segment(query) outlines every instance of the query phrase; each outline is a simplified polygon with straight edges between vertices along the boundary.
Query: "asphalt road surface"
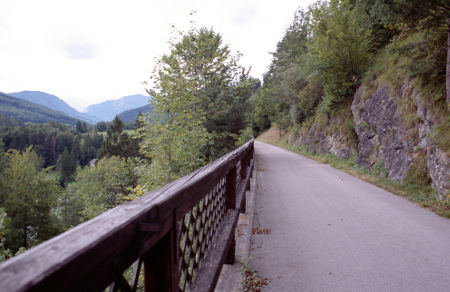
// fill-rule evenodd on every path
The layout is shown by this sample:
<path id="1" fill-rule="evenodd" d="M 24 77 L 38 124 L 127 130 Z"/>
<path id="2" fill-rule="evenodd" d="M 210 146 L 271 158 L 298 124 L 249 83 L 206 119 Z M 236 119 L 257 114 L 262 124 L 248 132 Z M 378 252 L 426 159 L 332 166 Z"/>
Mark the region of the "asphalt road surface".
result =
<path id="1" fill-rule="evenodd" d="M 261 234 L 253 234 L 250 255 L 250 268 L 271 281 L 262 291 L 450 291 L 450 220 L 437 216 L 432 212 L 404 199 L 331 167 L 277 147 L 256 142 L 257 183 L 254 225 Z"/>

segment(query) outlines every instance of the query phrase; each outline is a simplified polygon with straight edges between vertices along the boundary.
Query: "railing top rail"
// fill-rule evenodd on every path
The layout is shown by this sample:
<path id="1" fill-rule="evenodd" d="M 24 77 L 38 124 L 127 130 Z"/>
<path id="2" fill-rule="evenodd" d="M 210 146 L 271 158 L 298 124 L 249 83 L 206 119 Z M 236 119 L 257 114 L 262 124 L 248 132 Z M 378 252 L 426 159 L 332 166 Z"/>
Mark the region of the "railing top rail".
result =
<path id="1" fill-rule="evenodd" d="M 36 287 L 40 290 L 55 287 L 70 287 L 75 290 L 74 283 L 82 279 L 86 282 L 97 273 L 104 275 L 105 280 L 92 278 L 92 290 L 98 290 L 104 288 L 117 274 L 130 265 L 144 254 L 172 227 L 174 214 L 178 213 L 183 214 L 192 208 L 201 198 L 201 193 L 208 191 L 244 157 L 253 149 L 253 139 L 242 146 L 211 163 L 155 191 L 146 194 L 134 201 L 116 207 L 92 219 L 33 248 L 22 254 L 0 264 L 0 291 L 27 291 Z M 49 286 L 44 283 L 53 283 Z"/>

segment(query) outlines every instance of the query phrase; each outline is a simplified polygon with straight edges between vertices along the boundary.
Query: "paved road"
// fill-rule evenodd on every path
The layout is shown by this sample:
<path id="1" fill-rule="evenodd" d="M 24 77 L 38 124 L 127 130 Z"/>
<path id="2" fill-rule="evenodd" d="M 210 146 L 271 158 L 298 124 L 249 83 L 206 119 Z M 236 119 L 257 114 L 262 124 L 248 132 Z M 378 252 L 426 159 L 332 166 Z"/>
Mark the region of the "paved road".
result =
<path id="1" fill-rule="evenodd" d="M 262 291 L 450 291 L 450 220 L 441 217 L 406 200 L 342 172 L 304 157 L 271 145 L 256 142 L 257 180 L 256 202 L 254 227 L 269 229 L 269 234 L 253 235 L 250 262 L 252 268 L 271 280 L 268 288 Z"/>

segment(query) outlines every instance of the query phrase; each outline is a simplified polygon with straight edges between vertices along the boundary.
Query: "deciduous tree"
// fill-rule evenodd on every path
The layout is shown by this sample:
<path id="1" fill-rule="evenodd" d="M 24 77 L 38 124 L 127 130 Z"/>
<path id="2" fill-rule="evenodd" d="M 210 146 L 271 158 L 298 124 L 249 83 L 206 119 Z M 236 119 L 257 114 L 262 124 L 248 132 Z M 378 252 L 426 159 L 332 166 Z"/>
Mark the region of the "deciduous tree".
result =
<path id="1" fill-rule="evenodd" d="M 9 150 L 6 155 L 7 157 L 7 165 L 3 170 L 0 182 L 0 204 L 11 219 L 10 226 L 10 231 L 6 236 L 6 241 L 7 245 L 13 252 L 17 251 L 20 247 L 28 248 L 59 233 L 59 226 L 57 221 L 52 215 L 52 211 L 57 205 L 60 189 L 57 181 L 47 177 L 46 170 L 41 170 L 43 162 L 33 150 L 29 147 L 22 153 L 15 150 Z"/>

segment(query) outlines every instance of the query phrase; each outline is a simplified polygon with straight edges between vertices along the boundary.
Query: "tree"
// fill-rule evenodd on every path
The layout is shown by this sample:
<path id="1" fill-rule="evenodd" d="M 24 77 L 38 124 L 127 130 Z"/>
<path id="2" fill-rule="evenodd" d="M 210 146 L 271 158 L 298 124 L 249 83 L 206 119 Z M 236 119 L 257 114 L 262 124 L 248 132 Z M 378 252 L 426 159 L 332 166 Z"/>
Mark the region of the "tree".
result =
<path id="1" fill-rule="evenodd" d="M 1 180 L 1 175 L 2 171 L 6 164 L 5 156 L 4 151 L 4 144 L 2 139 L 0 137 L 0 178 Z"/>
<path id="2" fill-rule="evenodd" d="M 136 157 L 138 154 L 138 146 L 137 142 L 132 139 L 127 133 L 123 132 L 123 123 L 117 115 L 113 121 L 109 126 L 107 132 L 107 136 L 100 149 L 99 154 L 99 158 L 110 156 L 118 156 L 126 158 L 129 157 Z"/>
<path id="3" fill-rule="evenodd" d="M 83 121 L 77 120 L 76 127 L 77 132 L 82 133 L 83 133 L 87 132 L 88 128 L 87 123 Z"/>
<path id="4" fill-rule="evenodd" d="M 55 235 L 59 232 L 59 226 L 57 221 L 52 215 L 52 211 L 56 206 L 60 191 L 57 180 L 47 178 L 45 169 L 41 169 L 43 162 L 33 150 L 29 147 L 22 153 L 15 150 L 11 150 L 6 153 L 8 161 L 6 168 L 3 170 L 0 182 L 0 204 L 11 219 L 10 226 L 10 231 L 6 236 L 6 244 L 14 253 L 21 247 L 28 248 Z"/>
<path id="5" fill-rule="evenodd" d="M 431 87 L 439 87 L 445 78 L 446 103 L 450 105 L 450 5 L 448 0 L 434 0 L 430 1 L 414 0 L 359 0 L 365 8 L 369 8 L 369 12 L 372 18 L 379 19 L 382 26 L 377 31 L 384 31 L 384 34 L 394 31 L 398 32 L 407 30 L 420 31 L 424 31 L 424 37 L 420 42 L 408 47 L 404 48 L 406 56 L 410 56 L 414 59 L 413 64 L 409 70 L 422 77 L 423 84 L 431 84 Z M 411 49 L 416 49 L 416 52 L 411 52 Z"/>
<path id="6" fill-rule="evenodd" d="M 446 33 L 447 44 L 446 55 L 446 61 L 440 63 L 446 63 L 445 69 L 446 97 L 447 106 L 450 105 L 450 3 L 446 0 L 421 1 L 419 0 L 395 0 L 391 6 L 394 10 L 409 27 L 417 27 L 426 30 L 428 35 L 430 35 L 432 30 L 439 30 L 440 26 Z M 435 46 L 440 46 L 445 47 L 445 43 L 435 39 L 438 37 L 428 39 L 425 46 L 430 46 L 433 42 Z M 418 58 L 423 60 L 423 55 Z M 439 66 L 440 64 L 434 64 Z"/>
<path id="7" fill-rule="evenodd" d="M 99 160 L 95 167 L 90 167 L 78 168 L 76 175 L 75 181 L 69 184 L 63 196 L 63 216 L 67 227 L 75 225 L 81 222 L 92 218 L 126 201 L 126 199 L 133 191 L 137 184 L 137 176 L 135 172 L 135 167 L 131 160 L 127 160 L 116 156 L 109 156 Z"/>
<path id="8" fill-rule="evenodd" d="M 245 118 L 237 117 L 231 113 L 243 101 L 243 96 L 239 96 L 239 92 L 243 92 L 239 85 L 247 79 L 247 73 L 237 63 L 238 57 L 232 56 L 228 47 L 222 44 L 222 37 L 211 29 L 201 28 L 191 30 L 187 33 L 181 35 L 179 41 L 170 41 L 170 54 L 161 57 L 156 67 L 151 80 L 154 87 L 147 92 L 154 98 L 150 101 L 153 109 L 144 126 L 139 131 L 142 138 L 141 152 L 151 158 L 151 187 L 159 186 L 193 170 L 203 164 L 209 159 L 215 158 L 234 145 L 236 138 L 243 126 L 240 121 Z M 249 94 L 244 99 L 249 99 Z"/>
<path id="9" fill-rule="evenodd" d="M 363 74 L 367 66 L 371 51 L 370 42 L 371 32 L 368 26 L 367 16 L 364 10 L 359 6 L 352 6 L 349 0 L 331 0 L 329 3 L 325 2 L 318 2 L 312 10 L 312 26 L 313 36 L 309 44 L 309 49 L 317 61 L 317 67 L 323 81 L 324 91 L 329 104 L 332 108 L 336 108 L 343 102 L 353 97 L 354 92 L 359 85 Z"/>
<path id="10" fill-rule="evenodd" d="M 62 154 L 58 157 L 57 167 L 60 173 L 60 177 L 59 179 L 60 185 L 64 187 L 66 183 L 72 180 L 72 175 L 75 171 L 77 166 L 73 156 L 69 152 L 67 148 L 65 148 Z"/>
<path id="11" fill-rule="evenodd" d="M 312 71 L 310 64 L 307 45 L 311 37 L 311 19 L 310 14 L 302 10 L 297 10 L 294 15 L 294 19 L 280 42 L 278 42 L 276 51 L 272 53 L 273 57 L 272 62 L 267 73 L 264 77 L 264 85 L 261 94 L 261 98 L 256 105 L 255 111 L 261 124 L 268 124 L 262 121 L 268 117 L 272 121 L 277 123 L 278 127 L 283 129 L 295 124 L 301 123 L 306 117 L 302 109 L 299 105 L 299 93 L 306 87 L 308 78 Z M 264 112 L 259 113 L 263 108 Z"/>
<path id="12" fill-rule="evenodd" d="M 103 132 L 107 130 L 108 126 L 108 124 L 106 122 L 102 121 L 100 123 L 99 121 L 96 125 L 97 131 L 99 132 Z"/>
<path id="13" fill-rule="evenodd" d="M 7 259 L 12 256 L 12 255 L 11 251 L 7 248 L 6 247 L 5 242 L 6 244 L 6 240 L 5 235 L 9 232 L 8 228 L 9 222 L 10 224 L 10 219 L 3 208 L 0 208 L 0 262 L 1 262 Z"/>

